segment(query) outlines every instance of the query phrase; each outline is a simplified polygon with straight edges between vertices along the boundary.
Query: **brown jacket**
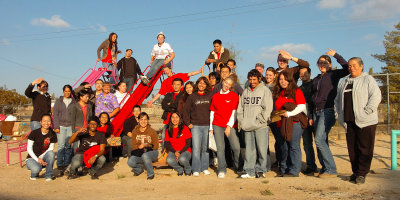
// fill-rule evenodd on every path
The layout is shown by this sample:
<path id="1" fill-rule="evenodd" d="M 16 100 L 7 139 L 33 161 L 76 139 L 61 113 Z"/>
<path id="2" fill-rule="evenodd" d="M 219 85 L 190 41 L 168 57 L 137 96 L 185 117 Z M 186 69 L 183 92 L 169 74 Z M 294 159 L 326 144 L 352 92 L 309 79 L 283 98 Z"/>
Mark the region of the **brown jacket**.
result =
<path id="1" fill-rule="evenodd" d="M 230 55 L 229 50 L 224 48 L 225 47 L 221 47 L 221 54 L 219 59 L 218 60 L 218 56 L 216 52 L 215 51 L 211 51 L 208 57 L 208 59 L 215 59 L 216 61 L 217 62 L 213 63 L 213 70 L 215 73 L 218 63 L 222 62 L 225 66 L 226 65 Z"/>
<path id="2" fill-rule="evenodd" d="M 102 42 L 100 46 L 98 47 L 97 52 L 97 57 L 102 60 L 103 58 L 104 60 L 107 56 L 108 50 L 110 44 L 108 43 L 110 43 L 108 39 L 106 39 L 106 40 Z M 120 51 L 116 52 L 115 52 L 112 58 L 115 63 L 117 62 L 117 55 Z M 102 51 L 102 57 L 100 57 L 100 51 Z"/>
<path id="3" fill-rule="evenodd" d="M 300 59 L 299 58 L 297 62 L 298 66 L 293 67 L 289 68 L 289 67 L 284 70 L 288 70 L 290 74 L 292 74 L 293 77 L 295 82 L 297 83 L 297 82 L 299 78 L 299 72 L 300 68 L 306 67 L 307 68 L 309 67 L 309 63 L 307 61 Z M 277 71 L 278 73 L 282 71 L 283 71 L 278 68 Z"/>
<path id="4" fill-rule="evenodd" d="M 132 134 L 132 151 L 137 150 L 140 144 L 151 144 L 153 150 L 158 150 L 159 146 L 159 143 L 157 134 L 155 130 L 148 125 L 148 126 L 144 132 L 140 132 L 140 126 L 137 126 L 133 129 Z"/>
<path id="5" fill-rule="evenodd" d="M 291 140 L 292 135 L 293 131 L 293 122 L 300 122 L 303 129 L 307 128 L 308 124 L 308 119 L 304 112 L 302 112 L 294 116 L 288 118 L 284 117 L 282 117 L 282 126 L 280 127 L 282 136 L 285 140 L 286 141 L 290 142 Z M 297 105 L 289 102 L 290 103 L 285 103 L 282 108 L 283 109 L 287 111 L 291 111 L 295 109 Z"/>

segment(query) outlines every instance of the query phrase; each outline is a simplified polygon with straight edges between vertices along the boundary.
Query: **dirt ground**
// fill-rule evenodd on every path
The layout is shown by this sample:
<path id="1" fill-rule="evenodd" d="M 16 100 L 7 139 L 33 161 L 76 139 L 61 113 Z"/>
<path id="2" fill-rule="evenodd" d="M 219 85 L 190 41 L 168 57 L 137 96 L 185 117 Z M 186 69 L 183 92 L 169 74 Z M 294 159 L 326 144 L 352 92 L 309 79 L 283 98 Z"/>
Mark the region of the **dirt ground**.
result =
<path id="1" fill-rule="evenodd" d="M 50 182 L 45 182 L 44 178 L 33 181 L 29 180 L 30 172 L 26 169 L 25 162 L 23 169 L 19 166 L 17 154 L 11 153 L 11 164 L 7 167 L 5 156 L 6 142 L 0 142 L 0 191 L 0 199 L 98 199 L 202 199 L 289 199 L 400 199 L 400 171 L 390 171 L 390 135 L 377 134 L 371 172 L 363 185 L 357 185 L 347 181 L 351 171 L 345 138 L 339 137 L 340 139 L 331 138 L 330 144 L 337 166 L 339 174 L 338 178 L 324 179 L 301 174 L 298 178 L 275 177 L 276 173 L 272 171 L 267 173 L 267 179 L 239 179 L 230 169 L 224 179 L 218 179 L 215 170 L 211 169 L 212 175 L 206 176 L 201 174 L 200 177 L 178 177 L 172 169 L 161 169 L 155 171 L 156 175 L 155 180 L 147 181 L 145 173 L 137 177 L 134 176 L 127 164 L 127 158 L 121 159 L 116 163 L 107 163 L 101 171 L 100 180 L 91 180 L 88 175 L 74 180 L 67 180 L 65 176 Z M 270 134 L 270 146 L 273 147 L 274 139 Z M 305 156 L 303 150 L 303 167 L 305 167 Z M 274 149 L 270 148 L 273 156 Z M 24 159 L 28 153 L 24 152 Z M 44 176 L 44 170 L 40 175 Z"/>

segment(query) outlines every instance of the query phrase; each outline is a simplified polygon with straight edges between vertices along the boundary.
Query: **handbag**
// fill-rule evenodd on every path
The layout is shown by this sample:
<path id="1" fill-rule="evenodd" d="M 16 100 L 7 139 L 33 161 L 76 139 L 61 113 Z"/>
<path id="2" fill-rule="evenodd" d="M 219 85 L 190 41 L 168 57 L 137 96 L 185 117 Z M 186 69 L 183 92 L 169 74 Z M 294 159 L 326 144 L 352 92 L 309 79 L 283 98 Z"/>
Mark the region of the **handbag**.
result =
<path id="1" fill-rule="evenodd" d="M 107 142 L 108 146 L 112 146 L 113 147 L 117 146 L 121 146 L 121 137 L 109 137 L 108 139 L 107 137 Z"/>
<path id="2" fill-rule="evenodd" d="M 209 134 L 209 149 L 215 152 L 217 152 L 217 148 L 215 140 L 214 134 Z"/>

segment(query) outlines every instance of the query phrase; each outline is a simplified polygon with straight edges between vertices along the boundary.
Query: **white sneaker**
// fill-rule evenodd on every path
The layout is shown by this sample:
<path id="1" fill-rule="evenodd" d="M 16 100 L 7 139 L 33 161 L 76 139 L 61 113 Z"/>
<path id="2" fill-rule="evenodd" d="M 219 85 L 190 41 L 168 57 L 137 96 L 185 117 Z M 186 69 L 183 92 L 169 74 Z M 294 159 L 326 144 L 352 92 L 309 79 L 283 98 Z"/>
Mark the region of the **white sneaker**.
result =
<path id="1" fill-rule="evenodd" d="M 205 170 L 203 171 L 204 175 L 210 175 L 210 172 L 207 170 Z"/>
<path id="2" fill-rule="evenodd" d="M 246 174 L 241 175 L 241 178 L 246 179 L 253 179 L 256 177 L 254 176 L 250 176 L 250 175 L 246 173 Z"/>
<path id="3" fill-rule="evenodd" d="M 46 182 L 53 181 L 53 179 L 51 178 L 46 178 L 45 180 Z"/>
<path id="4" fill-rule="evenodd" d="M 218 178 L 224 178 L 225 177 L 225 173 L 223 172 L 219 172 L 218 174 Z"/>
<path id="5" fill-rule="evenodd" d="M 37 178 L 35 177 L 30 177 L 30 180 L 37 180 Z"/>
<path id="6" fill-rule="evenodd" d="M 193 172 L 193 176 L 196 177 L 198 177 L 199 176 L 199 172 Z"/>

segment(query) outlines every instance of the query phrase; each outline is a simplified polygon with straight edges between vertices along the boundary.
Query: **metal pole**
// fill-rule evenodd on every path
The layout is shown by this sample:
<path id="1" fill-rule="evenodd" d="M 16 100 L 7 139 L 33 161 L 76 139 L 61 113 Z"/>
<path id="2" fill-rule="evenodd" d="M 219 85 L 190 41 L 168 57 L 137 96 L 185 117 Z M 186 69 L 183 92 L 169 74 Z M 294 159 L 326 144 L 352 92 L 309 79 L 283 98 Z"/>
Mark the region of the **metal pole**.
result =
<path id="1" fill-rule="evenodd" d="M 387 106 L 388 114 L 387 118 L 388 122 L 387 127 L 387 134 L 390 134 L 390 113 L 391 115 L 390 110 L 390 100 L 389 95 L 390 97 L 389 82 L 389 73 L 386 74 L 387 78 Z"/>

